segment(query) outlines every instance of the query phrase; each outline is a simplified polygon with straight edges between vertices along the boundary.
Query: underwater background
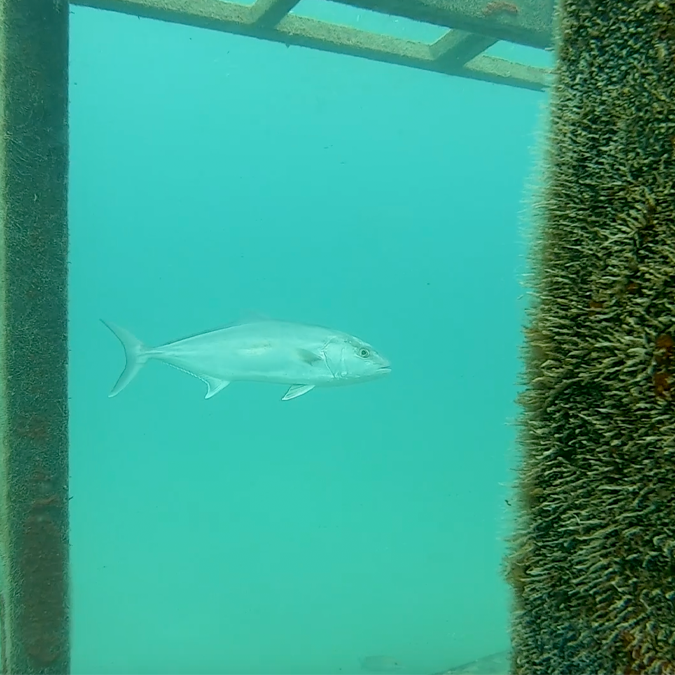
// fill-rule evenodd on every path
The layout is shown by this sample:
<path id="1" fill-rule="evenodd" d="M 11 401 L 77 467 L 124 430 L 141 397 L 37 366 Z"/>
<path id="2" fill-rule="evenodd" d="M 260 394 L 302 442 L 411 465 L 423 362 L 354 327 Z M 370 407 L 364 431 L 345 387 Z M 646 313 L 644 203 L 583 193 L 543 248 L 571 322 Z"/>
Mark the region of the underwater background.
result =
<path id="1" fill-rule="evenodd" d="M 509 488 L 517 461 L 514 425 L 526 272 L 528 185 L 537 180 L 537 151 L 547 95 L 341 56 L 77 7 L 71 10 L 70 314 L 73 673 L 259 674 L 433 673 L 507 649 L 510 594 L 501 567 L 510 526 Z M 99 319 L 120 323 L 151 346 L 222 326 L 252 314 L 323 325 L 358 335 L 392 360 L 392 375 L 373 383 L 313 392 L 283 403 L 284 385 L 235 383 L 207 401 L 203 382 L 153 362 L 116 399 L 107 397 L 124 364 L 123 350 Z M 302 2 L 298 12 L 348 22 L 418 40 L 420 31 L 443 32 L 332 5 Z M 489 52 L 539 64 L 550 55 L 506 46 Z"/>

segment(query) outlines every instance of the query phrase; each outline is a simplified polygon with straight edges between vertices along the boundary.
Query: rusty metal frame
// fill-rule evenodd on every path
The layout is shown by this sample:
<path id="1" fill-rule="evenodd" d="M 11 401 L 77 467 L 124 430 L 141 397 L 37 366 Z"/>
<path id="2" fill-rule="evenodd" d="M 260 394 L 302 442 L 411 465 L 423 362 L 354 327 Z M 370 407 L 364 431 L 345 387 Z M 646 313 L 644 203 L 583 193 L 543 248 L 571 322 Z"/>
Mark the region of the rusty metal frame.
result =
<path id="1" fill-rule="evenodd" d="M 69 28 L 67 0 L 4 0 L 0 6 L 0 666 L 3 673 L 30 675 L 65 675 L 70 669 L 69 551 L 68 308 L 68 84 Z"/>
<path id="2" fill-rule="evenodd" d="M 552 30 L 554 0 L 517 0 L 513 2 L 502 0 L 337 0 L 340 4 L 400 17 L 449 29 L 442 37 L 431 44 L 379 34 L 291 13 L 300 0 L 258 0 L 249 6 L 222 0 L 71 0 L 72 4 L 197 27 L 244 35 L 261 39 L 348 55 L 456 76 L 534 90 L 543 90 L 550 74 L 547 69 L 513 62 L 484 54 L 494 43 L 504 41 L 540 49 L 550 49 Z"/>
<path id="3" fill-rule="evenodd" d="M 0 670 L 5 673 L 65 675 L 70 669 L 70 613 L 69 600 L 67 255 L 68 251 L 68 0 L 4 0 L 0 8 L 0 349 Z M 341 4 L 443 27 L 446 34 L 431 44 L 377 34 L 292 13 L 299 0 L 257 0 L 251 7 L 220 0 L 72 0 L 75 4 L 391 63 L 434 72 L 536 90 L 545 87 L 547 70 L 488 56 L 484 52 L 501 40 L 545 50 L 551 43 L 553 0 L 444 0 L 337 0 Z"/>

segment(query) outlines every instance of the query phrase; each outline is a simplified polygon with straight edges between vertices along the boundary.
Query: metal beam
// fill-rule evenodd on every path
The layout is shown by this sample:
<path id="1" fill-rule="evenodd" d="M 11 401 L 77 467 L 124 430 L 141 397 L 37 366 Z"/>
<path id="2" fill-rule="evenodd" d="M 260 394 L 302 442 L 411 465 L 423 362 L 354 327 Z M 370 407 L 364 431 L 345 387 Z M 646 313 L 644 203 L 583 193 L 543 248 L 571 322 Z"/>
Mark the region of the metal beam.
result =
<path id="1" fill-rule="evenodd" d="M 253 14 L 252 21 L 256 26 L 263 28 L 272 28 L 278 24 L 285 16 L 297 6 L 299 0 L 258 0 L 255 4 L 252 13 Z"/>
<path id="2" fill-rule="evenodd" d="M 414 21 L 447 27 L 492 38 L 543 49 L 551 46 L 552 34 L 553 0 L 467 0 L 336 0 L 342 4 L 348 5 L 377 12 L 404 17 Z"/>
<path id="3" fill-rule="evenodd" d="M 451 30 L 430 46 L 430 50 L 435 62 L 442 63 L 449 68 L 459 68 L 478 56 L 498 41 L 492 38 L 458 30 Z"/>
<path id="4" fill-rule="evenodd" d="M 456 76 L 536 90 L 544 89 L 548 72 L 544 69 L 513 63 L 481 54 L 465 66 L 461 58 L 448 58 L 444 50 L 435 45 L 386 36 L 293 14 L 283 14 L 295 5 L 294 0 L 259 0 L 252 7 L 219 0 L 136 0 L 72 0 L 74 4 L 168 22 L 238 34 L 280 43 L 348 55 Z M 473 50 L 480 43 L 487 44 L 496 36 L 487 34 L 473 41 Z M 487 30 L 496 24 L 492 16 L 480 24 Z"/>
<path id="5" fill-rule="evenodd" d="M 68 527 L 67 258 L 68 82 L 68 0 L 4 0 L 0 5 L 0 642 L 3 673 L 64 675 L 69 672 Z"/>

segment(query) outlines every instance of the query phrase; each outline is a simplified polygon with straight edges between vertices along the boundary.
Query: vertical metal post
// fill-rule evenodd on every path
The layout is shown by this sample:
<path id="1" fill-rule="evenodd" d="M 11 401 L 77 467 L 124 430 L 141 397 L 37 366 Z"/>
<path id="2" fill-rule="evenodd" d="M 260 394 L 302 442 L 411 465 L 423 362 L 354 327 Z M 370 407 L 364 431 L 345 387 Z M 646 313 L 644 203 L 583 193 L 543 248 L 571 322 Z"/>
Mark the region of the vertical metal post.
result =
<path id="1" fill-rule="evenodd" d="M 68 241 L 67 210 L 68 142 L 68 4 L 66 0 L 0 0 L 0 629 L 3 673 L 45 673 L 64 674 L 69 672 L 68 525 L 67 262 Z"/>
<path id="2" fill-rule="evenodd" d="M 561 0 L 557 25 L 557 61 L 553 86 L 546 170 L 540 195 L 531 281 L 533 299 L 526 334 L 525 388 L 521 397 L 522 464 L 518 476 L 519 519 L 508 570 L 514 597 L 512 675 L 588 675 L 592 673 L 658 675 L 675 674 L 675 3 L 671 0 Z"/>

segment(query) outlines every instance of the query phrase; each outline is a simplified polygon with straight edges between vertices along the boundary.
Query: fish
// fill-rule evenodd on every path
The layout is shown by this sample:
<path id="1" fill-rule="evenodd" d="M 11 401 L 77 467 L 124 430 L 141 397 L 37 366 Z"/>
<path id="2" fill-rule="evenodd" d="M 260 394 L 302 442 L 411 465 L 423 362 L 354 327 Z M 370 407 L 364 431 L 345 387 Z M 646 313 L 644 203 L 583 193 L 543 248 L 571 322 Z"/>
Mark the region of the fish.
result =
<path id="1" fill-rule="evenodd" d="M 507 675 L 510 671 L 510 650 L 495 653 L 487 656 L 449 669 L 435 675 L 452 675 L 456 674 L 469 675 Z"/>
<path id="2" fill-rule="evenodd" d="M 202 380 L 207 388 L 205 399 L 211 398 L 235 381 L 261 382 L 290 385 L 281 400 L 286 401 L 297 398 L 318 387 L 331 387 L 357 384 L 381 378 L 391 372 L 391 363 L 369 344 L 354 336 L 346 333 L 318 326 L 266 319 L 262 320 L 241 321 L 220 329 L 209 331 L 156 347 L 148 347 L 128 330 L 110 322 L 101 320 L 119 340 L 125 351 L 126 365 L 109 395 L 113 398 L 126 388 L 148 361 L 153 360 L 163 362 Z"/>

